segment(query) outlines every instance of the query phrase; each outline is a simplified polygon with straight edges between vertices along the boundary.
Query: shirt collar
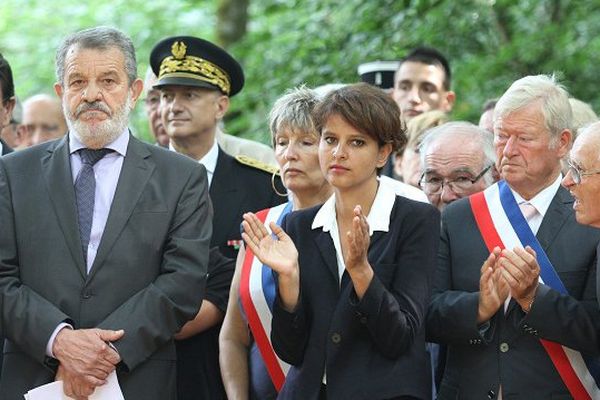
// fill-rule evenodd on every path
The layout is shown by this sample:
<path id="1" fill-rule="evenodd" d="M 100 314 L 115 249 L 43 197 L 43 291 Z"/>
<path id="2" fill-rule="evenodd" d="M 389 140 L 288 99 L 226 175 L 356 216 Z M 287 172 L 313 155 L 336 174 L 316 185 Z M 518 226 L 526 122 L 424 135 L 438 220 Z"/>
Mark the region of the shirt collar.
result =
<path id="1" fill-rule="evenodd" d="M 527 201 L 519 194 L 511 188 L 511 190 L 518 205 L 527 202 L 534 206 L 539 213 L 544 217 L 554 197 L 559 189 L 562 178 L 562 174 L 559 174 L 553 183 L 541 191 L 528 201 Z"/>
<path id="2" fill-rule="evenodd" d="M 388 185 L 379 183 L 376 195 L 369 214 L 367 220 L 370 230 L 370 236 L 375 231 L 379 231 L 388 232 L 391 213 L 396 199 L 396 195 L 393 189 Z M 321 207 L 315 216 L 311 228 L 313 229 L 322 228 L 324 232 L 328 232 L 336 226 L 335 194 L 333 194 Z"/>
<path id="3" fill-rule="evenodd" d="M 129 131 L 127 127 L 115 140 L 103 147 L 113 150 L 118 153 L 124 157 L 126 154 L 129 138 Z M 69 143 L 70 155 L 77 151 L 81 149 L 87 147 L 81 143 L 81 141 L 73 134 L 69 134 Z"/>
<path id="4" fill-rule="evenodd" d="M 216 168 L 217 161 L 218 157 L 218 144 L 216 140 L 215 140 L 211 148 L 198 162 L 202 164 L 206 169 L 208 173 L 213 174 Z"/>

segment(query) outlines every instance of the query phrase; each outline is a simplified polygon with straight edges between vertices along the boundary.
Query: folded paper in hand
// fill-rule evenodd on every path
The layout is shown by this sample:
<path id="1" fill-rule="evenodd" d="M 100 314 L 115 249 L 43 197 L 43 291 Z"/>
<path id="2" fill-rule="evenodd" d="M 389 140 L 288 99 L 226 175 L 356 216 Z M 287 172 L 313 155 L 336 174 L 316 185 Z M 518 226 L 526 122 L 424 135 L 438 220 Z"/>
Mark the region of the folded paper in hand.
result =
<path id="1" fill-rule="evenodd" d="M 56 381 L 33 389 L 24 395 L 25 400 L 72 400 L 72 398 L 65 395 L 63 389 L 63 381 Z M 89 400 L 125 400 L 118 382 L 116 372 L 113 371 L 108 377 L 105 385 L 96 388 L 93 394 L 87 398 Z"/>

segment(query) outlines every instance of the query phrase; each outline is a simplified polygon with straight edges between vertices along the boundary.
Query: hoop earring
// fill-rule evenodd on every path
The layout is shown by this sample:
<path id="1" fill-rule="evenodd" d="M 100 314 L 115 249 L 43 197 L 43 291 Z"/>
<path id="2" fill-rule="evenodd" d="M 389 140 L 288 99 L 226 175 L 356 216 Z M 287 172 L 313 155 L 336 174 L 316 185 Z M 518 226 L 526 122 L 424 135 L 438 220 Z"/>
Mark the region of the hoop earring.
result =
<path id="1" fill-rule="evenodd" d="M 282 193 L 277 190 L 275 183 L 275 176 L 277 172 L 277 171 L 272 172 L 271 181 L 272 188 L 276 194 L 282 197 L 288 197 L 288 193 Z M 285 189 L 285 185 L 283 185 L 283 181 L 282 179 L 282 184 L 284 187 Z M 287 188 L 286 189 L 287 191 Z"/>

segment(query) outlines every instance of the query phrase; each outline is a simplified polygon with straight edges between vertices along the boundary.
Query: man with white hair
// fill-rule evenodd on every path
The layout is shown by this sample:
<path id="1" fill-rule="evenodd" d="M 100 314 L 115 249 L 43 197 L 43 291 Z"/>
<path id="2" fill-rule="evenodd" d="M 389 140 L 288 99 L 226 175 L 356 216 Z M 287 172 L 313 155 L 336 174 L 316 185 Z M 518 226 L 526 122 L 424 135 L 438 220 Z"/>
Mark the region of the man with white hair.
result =
<path id="1" fill-rule="evenodd" d="M 571 111 L 566 90 L 549 75 L 526 76 L 514 82 L 498 101 L 494 116 L 494 144 L 497 158 L 496 165 L 503 179 L 485 190 L 450 204 L 442 213 L 442 232 L 438 263 L 427 321 L 428 340 L 448 345 L 448 356 L 437 399 L 503 399 L 524 398 L 547 399 L 556 398 L 597 399 L 600 394 L 586 362 L 588 355 L 599 355 L 600 312 L 596 299 L 596 246 L 600 238 L 600 230 L 576 224 L 573 209 L 573 199 L 561 185 L 560 160 L 568 151 L 571 143 Z"/>
<path id="2" fill-rule="evenodd" d="M 574 143 L 570 152 L 569 163 L 569 168 L 566 175 L 562 181 L 562 185 L 569 190 L 575 200 L 574 207 L 576 220 L 581 224 L 600 228 L 600 203 L 597 196 L 600 192 L 600 122 L 595 122 L 582 129 Z M 597 260 L 600 256 L 600 242 L 597 248 Z M 600 282 L 597 286 L 597 295 L 600 299 Z"/>
<path id="3" fill-rule="evenodd" d="M 6 340 L 0 394 L 1 399 L 22 399 L 28 389 L 62 379 L 65 395 L 84 400 L 116 374 L 126 399 L 175 399 L 175 350 L 173 335 L 197 313 L 204 293 L 212 215 L 205 167 L 183 156 L 139 141 L 128 130 L 128 117 L 142 90 L 142 82 L 137 76 L 134 46 L 127 36 L 113 28 L 100 27 L 83 30 L 68 36 L 57 50 L 55 90 L 61 99 L 69 130 L 66 137 L 22 150 L 0 161 L 0 314 Z"/>
<path id="4" fill-rule="evenodd" d="M 600 122 L 595 122 L 582 129 L 574 143 L 570 152 L 568 172 L 562 181 L 563 186 L 567 188 L 575 200 L 574 207 L 576 220 L 582 224 L 600 228 L 600 202 L 598 198 L 600 190 Z"/>
<path id="5" fill-rule="evenodd" d="M 497 175 L 494 164 L 495 160 L 493 144 L 493 137 L 491 133 L 468 122 L 449 122 L 433 128 L 428 131 L 419 148 L 423 173 L 419 181 L 419 186 L 427 195 L 430 203 L 441 210 L 453 201 L 483 190 L 493 183 Z"/>

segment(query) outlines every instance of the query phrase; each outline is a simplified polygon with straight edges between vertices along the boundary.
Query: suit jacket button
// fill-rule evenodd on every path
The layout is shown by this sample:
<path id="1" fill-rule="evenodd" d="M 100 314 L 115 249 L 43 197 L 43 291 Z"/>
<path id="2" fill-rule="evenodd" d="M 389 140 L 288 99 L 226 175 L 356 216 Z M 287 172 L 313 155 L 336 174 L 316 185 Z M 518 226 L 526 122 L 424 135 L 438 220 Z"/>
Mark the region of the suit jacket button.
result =
<path id="1" fill-rule="evenodd" d="M 487 395 L 488 399 L 494 399 L 495 397 L 495 392 L 492 390 L 490 390 Z"/>
<path id="2" fill-rule="evenodd" d="M 509 345 L 506 343 L 504 342 L 500 344 L 500 351 L 504 353 L 505 353 L 509 351 Z"/>
<path id="3" fill-rule="evenodd" d="M 332 333 L 331 339 L 334 344 L 339 344 L 341 341 L 341 335 L 338 333 L 334 333 L 333 335 Z"/>
<path id="4" fill-rule="evenodd" d="M 92 296 L 92 294 L 88 292 L 84 292 L 82 295 L 82 298 L 88 300 L 86 299 L 90 299 Z"/>
<path id="5" fill-rule="evenodd" d="M 361 324 L 367 324 L 368 320 L 366 316 L 362 316 L 359 320 Z"/>

